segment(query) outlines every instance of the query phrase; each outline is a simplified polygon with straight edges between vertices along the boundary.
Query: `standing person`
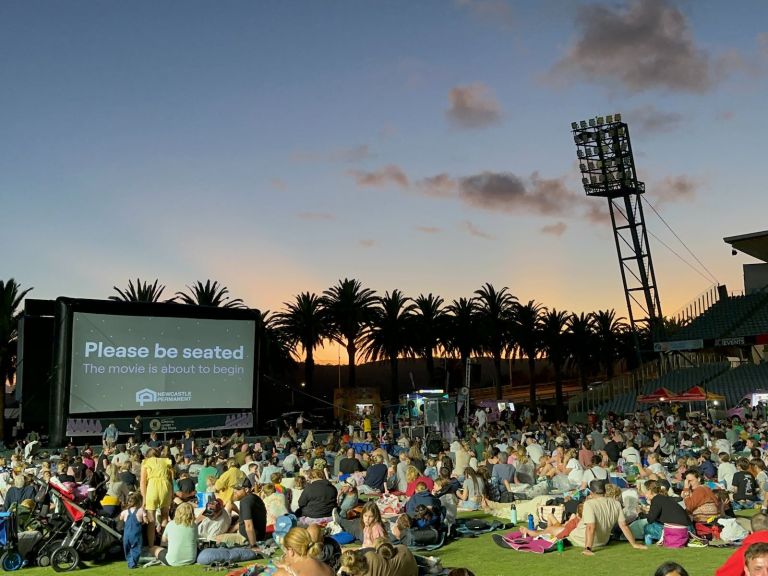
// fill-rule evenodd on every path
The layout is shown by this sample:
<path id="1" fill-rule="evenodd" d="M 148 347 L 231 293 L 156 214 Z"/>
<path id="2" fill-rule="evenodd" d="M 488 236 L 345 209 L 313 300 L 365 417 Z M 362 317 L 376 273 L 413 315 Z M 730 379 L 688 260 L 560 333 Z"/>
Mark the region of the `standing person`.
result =
<path id="1" fill-rule="evenodd" d="M 118 439 L 119 432 L 114 423 L 112 421 L 107 427 L 104 431 L 102 435 L 103 443 L 103 448 L 110 448 L 114 447 Z"/>
<path id="2" fill-rule="evenodd" d="M 195 451 L 195 441 L 192 435 L 191 429 L 187 429 L 184 433 L 182 440 L 182 445 L 183 457 L 191 459 L 194 457 Z"/>
<path id="3" fill-rule="evenodd" d="M 303 432 L 303 425 L 304 423 L 303 412 L 300 412 L 296 420 L 296 429 L 299 435 Z"/>
<path id="4" fill-rule="evenodd" d="M 136 415 L 133 422 L 130 424 L 130 428 L 133 432 L 133 437 L 136 444 L 141 445 L 143 438 L 143 431 L 144 431 L 142 418 L 141 415 Z"/>
<path id="5" fill-rule="evenodd" d="M 153 546 L 156 532 L 160 532 L 167 523 L 172 494 L 172 473 L 173 467 L 170 459 L 158 457 L 156 449 L 148 449 L 147 458 L 143 461 L 141 466 L 140 487 L 147 516 L 148 532 L 148 546 Z M 155 528 L 157 510 L 160 510 L 160 519 L 161 523 L 159 529 Z"/>
<path id="6" fill-rule="evenodd" d="M 127 563 L 129 568 L 137 568 L 143 544 L 143 526 L 146 522 L 146 516 L 142 504 L 143 501 L 140 493 L 133 492 L 128 496 L 127 503 L 127 508 L 121 513 L 120 518 L 124 523 L 123 536 L 123 549 Z"/>

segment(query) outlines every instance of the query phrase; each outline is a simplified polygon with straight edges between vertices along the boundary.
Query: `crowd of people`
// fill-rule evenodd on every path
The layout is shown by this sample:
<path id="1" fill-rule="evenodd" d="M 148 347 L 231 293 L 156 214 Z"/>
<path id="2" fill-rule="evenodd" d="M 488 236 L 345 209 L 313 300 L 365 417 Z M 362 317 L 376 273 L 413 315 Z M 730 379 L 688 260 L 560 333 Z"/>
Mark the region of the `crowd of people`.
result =
<path id="1" fill-rule="evenodd" d="M 383 429 L 375 438 L 370 429 L 343 429 L 316 440 L 312 430 L 290 427 L 280 435 L 249 442 L 241 431 L 200 440 L 187 430 L 180 438 L 160 439 L 154 431 L 145 437 L 139 416 L 134 422 L 126 442 L 113 425 L 105 430 L 101 447 L 69 445 L 60 453 L 41 460 L 21 451 L 8 462 L 0 461 L 0 488 L 6 510 L 25 506 L 34 496 L 30 474 L 44 480 L 92 487 L 100 513 L 119 520 L 123 527 L 123 549 L 129 566 L 136 567 L 149 558 L 175 567 L 194 563 L 202 547 L 219 545 L 240 546 L 261 553 L 264 540 L 279 533 L 284 554 L 277 574 L 300 574 L 309 565 L 319 574 L 340 569 L 348 575 L 437 573 L 443 569 L 438 560 L 412 553 L 416 545 L 439 544 L 450 532 L 460 511 L 482 511 L 508 520 L 514 506 L 524 536 L 564 541 L 589 557 L 613 541 L 624 541 L 639 551 L 662 540 L 666 546 L 679 546 L 713 537 L 745 544 L 717 574 L 724 576 L 744 574 L 749 545 L 768 545 L 768 424 L 761 419 L 728 422 L 720 426 L 655 409 L 623 419 L 612 415 L 588 425 L 545 422 L 541 419 L 477 419 L 451 441 L 432 434 L 423 440 Z M 759 512 L 746 527 L 736 521 L 734 511 L 758 507 Z M 342 553 L 339 542 L 356 542 L 363 548 Z M 534 527 L 527 527 L 528 514 L 537 518 Z M 292 514 L 298 524 L 284 526 Z"/>

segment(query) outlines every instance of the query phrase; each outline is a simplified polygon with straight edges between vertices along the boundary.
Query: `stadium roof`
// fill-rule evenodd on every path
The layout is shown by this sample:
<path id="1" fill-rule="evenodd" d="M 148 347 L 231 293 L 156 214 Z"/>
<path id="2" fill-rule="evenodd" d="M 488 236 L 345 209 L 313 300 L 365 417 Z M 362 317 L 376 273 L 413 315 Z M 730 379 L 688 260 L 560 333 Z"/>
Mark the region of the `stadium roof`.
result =
<path id="1" fill-rule="evenodd" d="M 768 263 L 768 230 L 765 231 L 723 238 L 724 242 L 730 244 L 734 249 L 749 255 L 764 262 Z"/>

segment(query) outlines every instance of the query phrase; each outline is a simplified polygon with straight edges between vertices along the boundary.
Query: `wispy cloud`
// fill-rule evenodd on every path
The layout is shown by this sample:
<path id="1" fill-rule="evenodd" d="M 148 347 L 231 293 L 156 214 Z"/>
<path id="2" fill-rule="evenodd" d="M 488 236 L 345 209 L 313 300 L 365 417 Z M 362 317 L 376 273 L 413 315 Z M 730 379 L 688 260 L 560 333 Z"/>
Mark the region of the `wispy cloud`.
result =
<path id="1" fill-rule="evenodd" d="M 486 20 L 505 27 L 511 27 L 515 22 L 513 11 L 510 3 L 504 0 L 456 0 L 456 5 L 463 9 L 466 9 L 479 18 Z"/>
<path id="2" fill-rule="evenodd" d="M 366 171 L 352 170 L 348 172 L 355 180 L 358 186 L 363 187 L 381 187 L 391 185 L 395 185 L 402 188 L 406 188 L 410 185 L 408 178 L 401 168 L 395 165 L 388 165 L 374 171 Z"/>
<path id="3" fill-rule="evenodd" d="M 359 240 L 359 245 L 365 248 L 369 248 L 373 247 L 376 243 L 375 240 L 371 239 L 361 239 L 363 240 Z"/>
<path id="4" fill-rule="evenodd" d="M 447 118 L 454 126 L 464 129 L 472 129 L 485 128 L 501 122 L 502 110 L 495 97 L 488 87 L 480 82 L 472 85 L 456 86 L 449 91 L 449 99 L 450 105 L 446 113 Z"/>
<path id="5" fill-rule="evenodd" d="M 368 144 L 362 144 L 357 146 L 332 150 L 327 152 L 309 151 L 296 151 L 291 156 L 292 160 L 299 162 L 325 162 L 348 163 L 358 163 L 375 157 Z"/>
<path id="6" fill-rule="evenodd" d="M 685 201 L 690 201 L 695 198 L 697 189 L 699 185 L 698 181 L 686 175 L 667 176 L 659 182 L 653 185 L 653 190 L 652 197 L 658 204 Z"/>
<path id="7" fill-rule="evenodd" d="M 309 211 L 307 212 L 302 212 L 297 215 L 299 219 L 310 221 L 328 221 L 335 220 L 335 215 L 331 213 L 323 212 L 313 212 Z"/>
<path id="8" fill-rule="evenodd" d="M 542 233 L 559 237 L 567 230 L 567 226 L 564 222 L 560 221 L 556 223 L 543 226 L 540 230 Z"/>
<path id="9" fill-rule="evenodd" d="M 427 234 L 437 234 L 441 232 L 442 230 L 441 228 L 432 226 L 417 226 L 416 229 L 418 231 Z"/>
<path id="10" fill-rule="evenodd" d="M 457 182 L 445 172 L 437 175 L 425 178 L 418 181 L 416 185 L 423 194 L 427 196 L 445 198 L 455 196 L 458 186 Z"/>
<path id="11" fill-rule="evenodd" d="M 271 180 L 270 184 L 272 188 L 280 192 L 283 192 L 287 190 L 287 185 L 283 180 L 279 178 L 276 178 Z"/>
<path id="12" fill-rule="evenodd" d="M 628 91 L 635 92 L 659 88 L 674 91 L 702 93 L 712 88 L 719 79 L 720 68 L 705 50 L 696 44 L 686 15 L 668 0 L 633 0 L 627 5 L 590 4 L 579 8 L 576 23 L 579 35 L 566 54 L 551 71 L 555 77 L 581 78 L 586 80 L 613 83 L 617 81 Z"/>
<path id="13" fill-rule="evenodd" d="M 463 220 L 462 223 L 462 227 L 469 235 L 480 238 L 490 240 L 494 240 L 495 236 L 483 231 L 475 225 L 469 220 Z"/>
<path id="14" fill-rule="evenodd" d="M 563 179 L 543 179 L 536 172 L 526 181 L 512 173 L 484 172 L 473 176 L 461 178 L 459 182 L 461 200 L 472 206 L 488 210 L 503 211 L 510 213 L 524 212 L 550 216 L 565 214 L 571 211 L 583 200 L 581 196 L 568 189 Z"/>
<path id="15" fill-rule="evenodd" d="M 657 109 L 655 105 L 648 105 L 636 108 L 627 111 L 625 115 L 632 128 L 636 128 L 639 133 L 651 133 L 670 132 L 679 128 L 683 121 L 683 115 L 677 112 L 664 111 Z"/>

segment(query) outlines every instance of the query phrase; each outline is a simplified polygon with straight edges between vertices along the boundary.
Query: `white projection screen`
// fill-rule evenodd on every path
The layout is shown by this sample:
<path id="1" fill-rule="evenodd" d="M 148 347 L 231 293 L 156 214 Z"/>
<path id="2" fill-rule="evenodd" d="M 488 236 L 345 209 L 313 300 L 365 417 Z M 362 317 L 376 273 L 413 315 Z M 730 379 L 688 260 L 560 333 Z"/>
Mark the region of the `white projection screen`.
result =
<path id="1" fill-rule="evenodd" d="M 136 316 L 74 312 L 72 324 L 69 413 L 81 413 L 153 410 L 181 410 L 218 408 L 251 409 L 254 372 L 255 320 Z"/>

